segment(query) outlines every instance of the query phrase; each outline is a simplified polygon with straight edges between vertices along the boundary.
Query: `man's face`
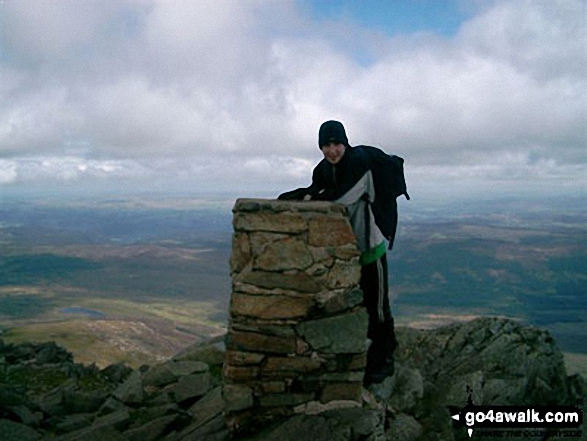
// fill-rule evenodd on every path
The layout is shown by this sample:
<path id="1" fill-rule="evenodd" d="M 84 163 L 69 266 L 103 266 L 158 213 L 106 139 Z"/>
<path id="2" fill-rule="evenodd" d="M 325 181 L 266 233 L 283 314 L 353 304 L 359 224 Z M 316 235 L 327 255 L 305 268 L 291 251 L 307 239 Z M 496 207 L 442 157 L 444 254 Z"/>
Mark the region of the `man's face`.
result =
<path id="1" fill-rule="evenodd" d="M 332 164 L 337 164 L 342 158 L 345 152 L 345 145 L 340 143 L 336 143 L 332 142 L 321 147 L 321 151 L 322 151 L 326 160 Z"/>

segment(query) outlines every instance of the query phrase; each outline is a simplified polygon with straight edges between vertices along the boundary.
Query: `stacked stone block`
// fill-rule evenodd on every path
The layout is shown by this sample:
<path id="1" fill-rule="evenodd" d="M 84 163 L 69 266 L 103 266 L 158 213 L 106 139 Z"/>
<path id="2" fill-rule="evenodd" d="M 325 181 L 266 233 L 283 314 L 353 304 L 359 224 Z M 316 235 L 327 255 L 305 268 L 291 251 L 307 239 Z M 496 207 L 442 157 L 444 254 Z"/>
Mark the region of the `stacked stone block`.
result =
<path id="1" fill-rule="evenodd" d="M 255 428 L 276 417 L 343 406 L 361 405 L 362 382 L 366 360 L 368 318 L 362 303 L 362 293 L 359 287 L 360 270 L 358 249 L 344 206 L 328 202 L 299 202 L 253 199 L 238 199 L 234 208 L 234 231 L 231 260 L 232 290 L 229 327 L 227 335 L 223 393 L 226 409 L 226 422 L 234 432 Z"/>

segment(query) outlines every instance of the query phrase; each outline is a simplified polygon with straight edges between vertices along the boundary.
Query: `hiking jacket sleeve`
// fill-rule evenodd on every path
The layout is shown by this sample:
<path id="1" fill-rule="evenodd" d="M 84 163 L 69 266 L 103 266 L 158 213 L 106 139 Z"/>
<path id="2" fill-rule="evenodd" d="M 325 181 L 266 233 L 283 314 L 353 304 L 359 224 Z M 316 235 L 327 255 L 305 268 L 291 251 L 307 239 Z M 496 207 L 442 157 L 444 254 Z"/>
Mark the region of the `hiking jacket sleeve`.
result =
<path id="1" fill-rule="evenodd" d="M 322 166 L 322 161 L 313 169 L 312 182 L 309 187 L 303 187 L 283 193 L 278 196 L 278 199 L 283 200 L 333 200 L 333 199 L 328 190 L 328 186 L 323 178 L 323 174 L 320 169 Z"/>

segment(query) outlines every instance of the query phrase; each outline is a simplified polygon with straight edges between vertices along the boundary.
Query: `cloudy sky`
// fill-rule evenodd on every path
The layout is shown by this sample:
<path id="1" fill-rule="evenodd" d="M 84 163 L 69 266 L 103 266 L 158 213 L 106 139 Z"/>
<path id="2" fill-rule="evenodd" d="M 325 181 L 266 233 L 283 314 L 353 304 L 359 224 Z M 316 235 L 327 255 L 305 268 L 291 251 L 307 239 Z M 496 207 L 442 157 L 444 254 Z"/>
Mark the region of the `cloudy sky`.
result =
<path id="1" fill-rule="evenodd" d="M 309 184 L 312 168 L 322 157 L 317 145 L 317 129 L 324 120 L 337 119 L 345 124 L 351 144 L 370 144 L 404 157 L 410 194 L 417 198 L 545 194 L 578 196 L 587 195 L 587 0 L 187 0 L 0 0 L 0 191 L 150 192 L 183 190 L 194 195 L 219 191 L 243 195 L 270 194 Z"/>

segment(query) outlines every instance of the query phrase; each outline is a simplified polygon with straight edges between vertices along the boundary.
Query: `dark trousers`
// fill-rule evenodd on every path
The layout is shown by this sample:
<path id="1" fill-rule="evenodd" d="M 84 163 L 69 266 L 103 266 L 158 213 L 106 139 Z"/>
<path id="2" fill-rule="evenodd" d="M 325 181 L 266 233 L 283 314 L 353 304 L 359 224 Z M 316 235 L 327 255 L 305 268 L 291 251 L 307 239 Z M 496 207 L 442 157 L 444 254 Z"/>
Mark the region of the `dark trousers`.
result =
<path id="1" fill-rule="evenodd" d="M 388 267 L 385 253 L 380 259 L 367 265 L 362 266 L 360 285 L 363 292 L 364 302 L 369 316 L 368 333 L 367 337 L 372 341 L 367 354 L 367 373 L 376 371 L 390 362 L 397 344 L 394 331 L 394 323 L 390 308 L 388 290 Z"/>

